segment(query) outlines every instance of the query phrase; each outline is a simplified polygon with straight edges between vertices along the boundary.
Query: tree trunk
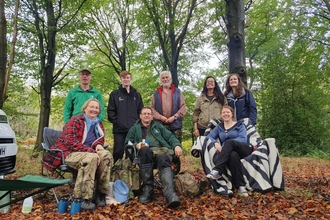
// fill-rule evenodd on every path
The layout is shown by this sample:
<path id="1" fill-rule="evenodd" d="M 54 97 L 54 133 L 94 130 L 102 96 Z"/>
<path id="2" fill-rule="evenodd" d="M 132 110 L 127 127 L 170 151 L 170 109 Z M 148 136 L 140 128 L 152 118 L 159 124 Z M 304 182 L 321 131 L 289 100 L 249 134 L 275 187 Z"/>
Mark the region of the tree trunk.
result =
<path id="1" fill-rule="evenodd" d="M 46 42 L 47 48 L 44 48 L 44 39 L 39 25 L 40 21 L 38 16 L 35 17 L 36 21 L 36 29 L 39 30 L 38 32 L 40 54 L 40 62 L 41 66 L 40 73 L 41 78 L 40 91 L 40 97 L 41 101 L 39 121 L 38 132 L 36 143 L 34 150 L 39 151 L 43 150 L 41 144 L 43 140 L 43 128 L 49 126 L 49 122 L 51 97 L 51 93 L 53 85 L 53 74 L 55 66 L 56 50 L 56 45 L 55 41 L 56 37 L 56 27 L 54 9 L 52 2 L 47 0 L 46 3 L 47 21 L 47 25 L 48 29 Z M 46 53 L 41 52 L 46 50 Z"/>
<path id="2" fill-rule="evenodd" d="M 247 81 L 246 65 L 245 56 L 245 48 L 244 31 L 245 21 L 244 0 L 226 0 L 226 22 L 228 38 L 229 41 L 227 45 L 228 46 L 229 68 L 229 73 L 238 73 L 242 79 L 242 80 L 246 85 Z"/>
<path id="3" fill-rule="evenodd" d="M 12 41 L 10 47 L 10 51 L 8 65 L 6 71 L 5 85 L 4 87 L 3 94 L 4 100 L 3 99 L 4 103 L 8 97 L 7 93 L 8 89 L 8 86 L 10 78 L 11 71 L 15 60 L 15 49 L 17 40 L 18 32 L 18 17 L 20 6 L 20 0 L 16 0 L 15 7 L 15 13 L 13 26 L 13 30 Z"/>
<path id="4" fill-rule="evenodd" d="M 7 52 L 7 48 L 6 33 L 7 33 L 6 24 L 5 12 L 4 5 L 4 0 L 0 0 L 0 109 L 4 108 L 3 107 L 3 104 L 6 98 L 4 93 L 6 74 Z"/>

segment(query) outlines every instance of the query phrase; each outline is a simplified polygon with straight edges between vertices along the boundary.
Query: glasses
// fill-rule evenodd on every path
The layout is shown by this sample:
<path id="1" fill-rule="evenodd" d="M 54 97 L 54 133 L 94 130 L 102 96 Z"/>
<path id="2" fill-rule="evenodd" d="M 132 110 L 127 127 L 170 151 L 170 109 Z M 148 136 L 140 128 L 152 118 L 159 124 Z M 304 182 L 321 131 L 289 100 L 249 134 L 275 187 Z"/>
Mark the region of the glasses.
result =
<path id="1" fill-rule="evenodd" d="M 99 106 L 95 106 L 91 105 L 93 106 L 87 106 L 90 108 L 95 109 L 99 109 Z"/>
<path id="2" fill-rule="evenodd" d="M 206 84 L 212 84 L 216 83 L 212 80 L 213 81 L 207 81 Z"/>

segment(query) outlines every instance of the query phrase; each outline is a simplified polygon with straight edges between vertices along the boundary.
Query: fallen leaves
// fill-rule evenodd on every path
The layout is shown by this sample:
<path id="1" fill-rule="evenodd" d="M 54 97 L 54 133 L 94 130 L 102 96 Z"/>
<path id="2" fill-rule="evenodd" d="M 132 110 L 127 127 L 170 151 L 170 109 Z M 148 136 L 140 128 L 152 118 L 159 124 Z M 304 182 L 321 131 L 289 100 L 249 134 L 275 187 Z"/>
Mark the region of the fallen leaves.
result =
<path id="1" fill-rule="evenodd" d="M 113 205 L 109 205 L 105 207 L 99 207 L 93 211 L 86 211 L 70 216 L 69 212 L 60 215 L 57 211 L 57 205 L 53 196 L 50 192 L 45 198 L 41 195 L 33 197 L 35 202 L 31 213 L 25 214 L 21 213 L 22 203 L 11 204 L 10 213 L 4 214 L 0 213 L 0 219 L 14 219 L 19 220 L 28 219 L 41 220 L 52 219 L 56 220 L 77 219 L 95 220 L 116 219 L 132 220 L 145 219 L 237 219 L 279 219 L 283 220 L 290 219 L 330 219 L 330 191 L 329 187 L 330 175 L 330 162 L 303 158 L 282 158 L 282 165 L 286 186 L 285 191 L 275 191 L 266 193 L 250 192 L 250 197 L 246 198 L 240 197 L 236 195 L 232 198 L 215 195 L 211 189 L 200 196 L 190 198 L 181 196 L 182 203 L 180 208 L 174 210 L 166 208 L 166 201 L 160 189 L 155 186 L 155 198 L 152 203 L 146 204 L 140 204 L 137 197 L 125 204 Z M 70 189 L 68 187 L 60 190 L 67 194 Z"/>

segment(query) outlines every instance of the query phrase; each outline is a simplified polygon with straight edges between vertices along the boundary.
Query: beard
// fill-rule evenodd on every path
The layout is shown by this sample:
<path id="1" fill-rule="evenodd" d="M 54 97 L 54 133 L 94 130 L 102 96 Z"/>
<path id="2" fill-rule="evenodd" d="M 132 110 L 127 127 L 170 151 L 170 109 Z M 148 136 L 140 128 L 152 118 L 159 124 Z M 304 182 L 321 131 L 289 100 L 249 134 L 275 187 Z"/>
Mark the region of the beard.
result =
<path id="1" fill-rule="evenodd" d="M 170 87 L 172 83 L 171 81 L 167 83 L 162 83 L 162 86 L 166 87 Z"/>

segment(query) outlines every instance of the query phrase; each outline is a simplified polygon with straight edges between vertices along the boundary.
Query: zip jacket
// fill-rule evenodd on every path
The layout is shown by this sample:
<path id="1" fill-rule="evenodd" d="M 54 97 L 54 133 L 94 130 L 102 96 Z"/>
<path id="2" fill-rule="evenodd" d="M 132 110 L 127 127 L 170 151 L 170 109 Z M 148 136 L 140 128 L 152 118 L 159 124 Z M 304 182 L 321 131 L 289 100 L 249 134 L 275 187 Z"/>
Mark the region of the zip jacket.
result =
<path id="1" fill-rule="evenodd" d="M 65 124 L 68 122 L 71 117 L 82 113 L 81 109 L 84 103 L 91 98 L 96 98 L 100 103 L 101 112 L 98 117 L 102 122 L 104 119 L 105 111 L 103 98 L 99 90 L 96 89 L 92 87 L 91 86 L 89 90 L 83 90 L 79 85 L 78 87 L 71 89 L 68 94 L 65 101 L 63 115 Z"/>
<path id="2" fill-rule="evenodd" d="M 212 143 L 218 142 L 217 141 L 218 138 L 220 141 L 221 146 L 224 146 L 225 141 L 229 140 L 233 140 L 244 143 L 247 143 L 247 133 L 246 128 L 244 124 L 241 119 L 241 121 L 238 121 L 234 126 L 229 129 L 225 129 L 223 123 L 218 124 L 211 132 L 211 133 L 206 136 L 211 140 Z"/>
<path id="3" fill-rule="evenodd" d="M 251 92 L 243 90 L 243 94 L 240 97 L 234 98 L 232 91 L 227 96 L 228 105 L 233 108 L 236 121 L 238 121 L 244 118 L 249 118 L 253 124 L 254 125 L 256 125 L 257 121 L 257 108 L 255 100 Z"/>
<path id="4" fill-rule="evenodd" d="M 118 89 L 111 92 L 108 103 L 107 111 L 108 113 L 108 119 L 113 125 L 113 133 L 126 133 L 135 123 L 139 119 L 139 115 L 143 106 L 143 102 L 141 96 L 134 87 L 130 86 L 130 91 L 128 94 L 127 90 L 120 85 Z"/>

